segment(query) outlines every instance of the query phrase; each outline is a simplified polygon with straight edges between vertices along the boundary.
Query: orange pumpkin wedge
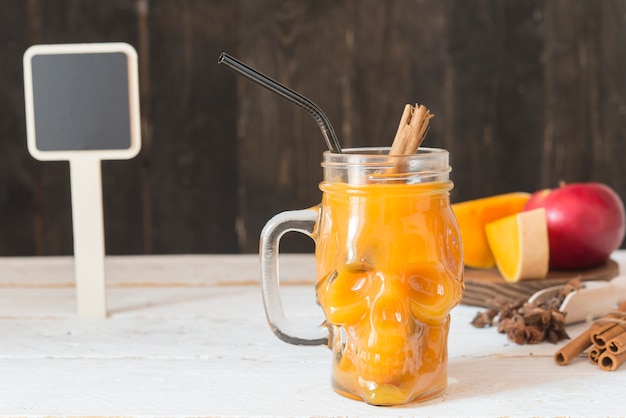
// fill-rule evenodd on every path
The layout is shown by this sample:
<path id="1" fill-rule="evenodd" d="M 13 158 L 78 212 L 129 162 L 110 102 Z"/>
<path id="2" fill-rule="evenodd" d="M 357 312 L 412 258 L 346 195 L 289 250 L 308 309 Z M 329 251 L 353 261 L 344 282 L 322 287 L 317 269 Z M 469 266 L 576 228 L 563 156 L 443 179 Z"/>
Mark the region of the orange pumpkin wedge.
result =
<path id="1" fill-rule="evenodd" d="M 521 212 L 525 204 L 530 198 L 530 193 L 514 192 L 461 202 L 451 205 L 458 222 L 463 242 L 465 265 L 474 268 L 491 268 L 495 266 L 495 260 L 489 246 L 485 232 L 485 225 L 496 220 Z"/>
<path id="2" fill-rule="evenodd" d="M 549 244 L 545 208 L 539 208 L 533 210 L 525 211 L 487 224 L 485 228 L 488 241 L 499 271 L 506 281 L 515 282 L 525 279 L 542 279 L 546 277 L 549 269 Z"/>

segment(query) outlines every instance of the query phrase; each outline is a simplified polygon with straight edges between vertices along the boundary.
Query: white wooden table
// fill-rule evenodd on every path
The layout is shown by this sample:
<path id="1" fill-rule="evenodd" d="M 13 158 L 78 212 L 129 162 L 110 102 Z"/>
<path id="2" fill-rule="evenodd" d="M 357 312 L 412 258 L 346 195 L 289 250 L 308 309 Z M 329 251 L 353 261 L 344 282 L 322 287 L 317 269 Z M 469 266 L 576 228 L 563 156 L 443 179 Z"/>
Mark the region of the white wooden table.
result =
<path id="1" fill-rule="evenodd" d="M 515 345 L 494 329 L 475 329 L 469 323 L 479 308 L 460 306 L 454 309 L 449 344 L 449 385 L 445 394 L 428 402 L 390 408 L 374 407 L 338 396 L 329 388 L 330 352 L 324 347 L 294 347 L 279 341 L 266 324 L 258 282 L 258 261 L 255 255 L 233 256 L 201 256 L 162 256 L 106 257 L 109 318 L 105 319 L 83 319 L 77 318 L 72 258 L 0 258 L 0 415 L 213 416 L 287 415 L 292 416 L 396 416 L 400 415 L 441 416 L 626 416 L 626 366 L 614 372 L 603 372 L 582 358 L 563 368 L 555 365 L 551 356 L 561 344 Z M 309 326 L 321 322 L 321 309 L 315 304 L 312 283 L 313 261 L 310 255 L 286 255 L 280 259 L 286 315 Z M 613 257 L 626 273 L 626 252 L 618 251 Z M 573 338 L 588 325 L 581 324 L 567 328 Z"/>

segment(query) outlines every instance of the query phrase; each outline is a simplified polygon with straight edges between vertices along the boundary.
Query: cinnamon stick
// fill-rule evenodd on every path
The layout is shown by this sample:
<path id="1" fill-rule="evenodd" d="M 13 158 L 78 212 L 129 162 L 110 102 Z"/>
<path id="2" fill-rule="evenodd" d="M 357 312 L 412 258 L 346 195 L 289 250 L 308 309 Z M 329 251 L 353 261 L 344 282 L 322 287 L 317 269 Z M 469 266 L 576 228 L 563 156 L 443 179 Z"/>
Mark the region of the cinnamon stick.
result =
<path id="1" fill-rule="evenodd" d="M 410 104 L 406 104 L 403 111 L 398 128 L 391 147 L 389 154 L 392 155 L 399 155 L 403 154 L 406 147 L 405 136 L 405 127 L 410 123 L 412 112 L 412 107 Z"/>
<path id="2" fill-rule="evenodd" d="M 591 335 L 595 332 L 599 325 L 594 324 L 578 336 L 562 347 L 554 354 L 554 359 L 557 364 L 562 366 L 568 364 L 573 359 L 577 357 L 592 345 Z"/>
<path id="3" fill-rule="evenodd" d="M 598 360 L 598 366 L 603 370 L 609 371 L 613 371 L 617 369 L 620 365 L 626 361 L 626 352 L 621 352 L 623 353 L 617 354 L 613 353 L 606 349 L 600 356 Z"/>
<path id="4" fill-rule="evenodd" d="M 405 154 L 415 154 L 425 137 L 426 130 L 428 126 L 428 120 L 432 117 L 427 109 L 423 106 L 418 105 L 416 109 L 414 109 L 409 126 L 410 134 L 408 135 L 407 144 L 405 150 Z"/>
<path id="5" fill-rule="evenodd" d="M 429 120 L 434 116 L 425 106 L 417 104 L 414 106 L 407 104 L 404 108 L 399 125 L 390 150 L 389 155 L 404 155 L 416 153 L 419 147 L 423 141 L 428 130 Z"/>
<path id="6" fill-rule="evenodd" d="M 607 349 L 611 351 L 612 353 L 617 354 L 621 353 L 626 351 L 626 332 L 625 332 L 607 341 Z"/>
<path id="7" fill-rule="evenodd" d="M 593 343 L 601 348 L 606 348 L 607 342 L 613 338 L 618 336 L 626 332 L 626 328 L 618 323 L 612 323 L 610 322 L 604 325 L 609 325 L 603 331 L 598 333 L 592 336 Z"/>
<path id="8" fill-rule="evenodd" d="M 591 335 L 591 342 L 600 348 L 604 348 L 606 344 L 606 336 L 609 335 L 612 337 L 615 336 L 611 330 L 615 328 L 617 324 L 610 322 L 600 323 L 596 330 Z"/>
<path id="9" fill-rule="evenodd" d="M 599 359 L 605 350 L 594 345 L 588 352 L 588 359 L 594 364 L 598 364 Z"/>

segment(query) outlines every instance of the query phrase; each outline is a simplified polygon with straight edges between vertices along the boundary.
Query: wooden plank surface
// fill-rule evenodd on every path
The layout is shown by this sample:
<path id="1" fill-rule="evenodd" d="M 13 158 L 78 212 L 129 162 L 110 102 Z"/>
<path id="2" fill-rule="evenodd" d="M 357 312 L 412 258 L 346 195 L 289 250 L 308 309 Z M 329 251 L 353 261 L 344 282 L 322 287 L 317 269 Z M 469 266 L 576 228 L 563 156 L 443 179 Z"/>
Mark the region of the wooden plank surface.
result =
<path id="1" fill-rule="evenodd" d="M 624 141 L 614 141 L 615 136 L 623 136 L 626 123 L 612 123 L 618 119 L 624 120 L 623 100 L 626 89 L 626 82 L 622 76 L 625 67 L 623 51 L 619 49 L 614 53 L 608 53 L 616 39 L 622 39 L 626 34 L 624 15 L 626 11 L 626 3 L 621 1 L 596 2 L 559 0 L 552 2 L 545 2 L 543 16 L 546 27 L 545 34 L 545 119 L 550 122 L 544 131 L 542 163 L 542 183 L 548 185 L 557 184 L 561 179 L 568 182 L 583 181 L 593 178 L 605 182 L 619 191 L 624 197 L 624 177 L 616 171 L 624 149 Z"/>
<path id="2" fill-rule="evenodd" d="M 28 21 L 29 21 L 27 2 L 1 2 L 0 7 L 0 64 L 3 69 L 0 73 L 0 255 L 10 255 L 37 254 L 41 249 L 34 239 L 35 229 L 39 224 L 38 219 L 37 203 L 33 192 L 37 186 L 34 177 L 34 163 L 26 148 L 26 129 L 24 119 L 24 98 L 22 80 L 23 79 L 21 62 L 24 51 L 29 45 Z"/>
<path id="3" fill-rule="evenodd" d="M 447 42 L 445 77 L 444 146 L 450 151 L 455 187 L 452 193 L 453 201 L 460 201 L 513 191 L 535 191 L 539 174 L 537 163 L 541 159 L 542 111 L 542 98 L 543 84 L 541 58 L 543 46 L 541 36 L 541 1 L 506 1 L 487 1 L 449 2 L 445 15 Z"/>
<path id="4" fill-rule="evenodd" d="M 345 31 L 347 56 L 343 58 L 346 63 L 347 91 L 345 100 L 349 100 L 349 106 L 344 113 L 344 125 L 349 126 L 349 132 L 342 132 L 347 146 L 391 146 L 405 104 L 418 102 L 428 107 L 436 117 L 430 121 L 431 129 L 423 146 L 441 147 L 444 128 L 444 92 L 442 88 L 444 75 L 444 46 L 445 40 L 443 12 L 444 2 L 417 2 L 404 0 L 391 2 L 371 0 L 346 2 L 348 26 Z"/>
<path id="5" fill-rule="evenodd" d="M 278 340 L 271 332 L 265 320 L 258 286 L 244 281 L 257 275 L 258 260 L 253 256 L 186 256 L 108 257 L 113 282 L 109 289 L 112 314 L 108 319 L 80 319 L 75 316 L 73 287 L 65 285 L 72 270 L 70 257 L 22 258 L 0 258 L 0 321 L 0 334 L 4 336 L 0 350 L 0 402 L 3 415 L 162 416 L 338 416 L 396 416 L 400 415 L 449 416 L 503 416 L 519 410 L 518 415 L 547 416 L 555 413 L 580 416 L 622 416 L 626 368 L 610 373 L 601 371 L 581 357 L 565 367 L 555 366 L 551 356 L 561 344 L 515 345 L 494 329 L 477 329 L 468 325 L 478 308 L 459 306 L 453 310 L 449 343 L 449 365 L 448 390 L 441 396 L 427 402 L 392 408 L 373 407 L 336 395 L 329 386 L 330 352 L 324 347 L 293 347 Z M 292 322 L 307 326 L 319 325 L 321 311 L 315 303 L 313 285 L 294 282 L 281 289 L 286 315 Z M 287 281 L 297 280 L 303 266 L 310 267 L 311 255 L 286 255 L 282 261 Z M 587 325 L 567 326 L 571 336 L 579 334 Z M 624 267 L 626 258 L 622 251 L 615 258 Z"/>
<path id="6" fill-rule="evenodd" d="M 149 178 L 149 199 L 146 203 L 150 208 L 150 251 L 156 253 L 177 253 L 206 252 L 223 253 L 236 252 L 238 248 L 235 226 L 238 213 L 236 117 L 236 94 L 234 77 L 216 64 L 221 51 L 234 48 L 236 40 L 235 2 L 195 0 L 180 2 L 162 0 L 148 2 L 149 69 L 150 91 L 150 146 L 144 156 L 147 160 L 144 168 Z"/>
<path id="7" fill-rule="evenodd" d="M 323 151 L 327 149 L 319 127 L 311 116 L 299 107 L 249 81 L 237 76 L 239 112 L 238 117 L 239 175 L 241 199 L 240 204 L 240 245 L 243 252 L 256 252 L 262 227 L 272 215 L 282 211 L 310 207 L 320 202 L 322 196 L 317 184 L 322 180 L 320 163 Z M 342 94 L 346 81 L 343 74 L 344 40 L 343 26 L 348 18 L 342 4 L 338 7 L 331 1 L 325 0 L 320 2 L 246 1 L 240 4 L 240 44 L 235 56 L 265 74 L 310 99 L 320 107 L 330 120 L 336 133 L 340 135 L 342 120 Z M 285 237 L 283 248 L 301 252 L 311 250 L 312 242 L 307 238 L 297 234 L 290 234 Z"/>

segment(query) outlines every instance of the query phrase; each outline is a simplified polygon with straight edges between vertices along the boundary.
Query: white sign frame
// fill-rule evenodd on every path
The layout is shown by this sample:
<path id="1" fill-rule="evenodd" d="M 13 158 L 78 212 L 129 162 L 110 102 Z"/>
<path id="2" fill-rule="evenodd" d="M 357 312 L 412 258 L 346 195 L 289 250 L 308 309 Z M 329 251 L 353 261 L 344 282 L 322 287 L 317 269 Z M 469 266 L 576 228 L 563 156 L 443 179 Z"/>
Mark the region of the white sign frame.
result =
<path id="1" fill-rule="evenodd" d="M 24 54 L 24 82 L 26 117 L 26 128 L 28 148 L 32 156 L 41 161 L 54 161 L 71 160 L 76 157 L 81 158 L 88 156 L 96 157 L 101 160 L 116 160 L 131 159 L 139 153 L 141 146 L 141 127 L 139 107 L 139 90 L 137 54 L 132 46 L 123 42 L 112 42 L 109 43 L 44 44 L 29 47 Z M 42 151 L 37 148 L 36 141 L 34 102 L 32 76 L 32 58 L 37 55 L 90 54 L 96 53 L 123 53 L 127 56 L 128 68 L 128 81 L 130 120 L 130 145 L 129 149 L 99 150 L 77 150 L 55 151 Z"/>
<path id="2" fill-rule="evenodd" d="M 23 57 L 27 144 L 30 154 L 36 159 L 42 161 L 56 161 L 69 160 L 70 166 L 72 213 L 78 316 L 102 318 L 107 316 L 104 266 L 105 248 L 102 196 L 101 160 L 118 160 L 131 159 L 139 153 L 141 146 L 141 126 L 139 104 L 139 91 L 137 53 L 131 45 L 121 42 L 91 43 L 34 45 L 26 50 Z M 68 54 L 104 54 L 121 52 L 127 56 L 130 129 L 130 147 L 123 149 L 86 150 L 64 150 L 54 151 L 38 149 L 36 144 L 35 113 L 33 86 L 32 58 L 39 55 Z"/>

